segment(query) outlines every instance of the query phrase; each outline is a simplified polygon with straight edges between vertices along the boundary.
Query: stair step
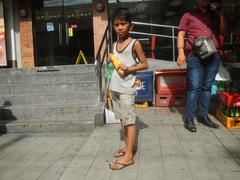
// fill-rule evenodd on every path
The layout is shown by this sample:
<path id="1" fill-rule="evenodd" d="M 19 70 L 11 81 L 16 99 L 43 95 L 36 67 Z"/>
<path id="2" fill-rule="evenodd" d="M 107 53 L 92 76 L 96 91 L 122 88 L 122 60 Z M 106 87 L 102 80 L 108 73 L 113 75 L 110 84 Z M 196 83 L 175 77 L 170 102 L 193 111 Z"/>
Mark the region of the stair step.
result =
<path id="1" fill-rule="evenodd" d="M 24 69 L 0 69 L 0 133 L 8 132 L 15 133 L 35 133 L 33 132 L 46 133 L 73 132 L 89 132 L 93 130 L 95 126 L 99 126 L 104 124 L 104 115 L 103 111 L 104 103 L 99 100 L 99 79 L 96 75 L 96 66 L 92 64 L 90 65 L 70 65 L 56 66 L 40 67 Z"/>
<path id="2" fill-rule="evenodd" d="M 68 104 L 70 103 L 75 104 L 79 104 L 84 105 L 84 104 L 88 105 L 95 104 L 97 99 L 99 95 L 98 92 L 78 92 L 74 93 L 64 93 L 44 94 L 12 94 L 0 95 L 0 99 L 3 106 L 25 105 L 44 104 L 53 105 L 60 104 Z"/>
<path id="3" fill-rule="evenodd" d="M 61 83 L 41 84 L 21 84 L 13 85 L 1 86 L 0 84 L 0 94 L 19 94 L 38 93 L 46 93 L 55 92 L 59 93 L 82 92 L 89 92 L 98 91 L 99 86 L 99 82 L 97 81 L 81 81 L 83 82 L 71 83 Z"/>
<path id="4" fill-rule="evenodd" d="M 48 120 L 43 121 L 37 120 L 39 121 L 33 120 L 20 120 L 8 122 L 4 121 L 0 121 L 0 132 L 3 133 L 58 133 L 79 132 L 92 132 L 95 127 L 95 122 L 94 118 L 88 118 L 82 119 L 84 118 L 80 119 L 74 119 L 56 120 L 46 121 Z"/>
<path id="5" fill-rule="evenodd" d="M 43 67 L 27 68 L 18 68 L 14 69 L 10 68 L 0 69 L 0 77 L 16 76 L 21 75 L 26 75 L 43 74 L 47 74 L 58 73 L 62 74 L 73 73 L 79 72 L 84 73 L 94 72 L 96 67 L 94 64 L 89 64 L 87 65 L 70 65 L 52 66 Z"/>
<path id="6" fill-rule="evenodd" d="M 99 104 L 93 105 L 66 104 L 64 105 L 44 105 L 24 106 L 11 106 L 1 107 L 0 110 L 0 120 L 7 120 L 28 119 L 37 119 L 42 120 L 40 119 L 68 118 L 72 119 L 73 118 L 85 117 L 89 115 L 94 115 L 95 113 L 102 112 L 101 107 L 99 107 Z"/>
<path id="7" fill-rule="evenodd" d="M 86 73 L 76 73 L 62 74 L 58 73 L 50 74 L 40 74 L 28 75 L 8 76 L 0 77 L 0 85 L 2 86 L 11 84 L 15 85 L 20 84 L 37 84 L 56 83 L 60 83 L 60 82 L 64 83 L 69 82 L 67 83 L 72 82 L 76 83 L 82 81 L 97 81 L 97 76 L 96 78 L 95 72 L 90 72 Z"/>

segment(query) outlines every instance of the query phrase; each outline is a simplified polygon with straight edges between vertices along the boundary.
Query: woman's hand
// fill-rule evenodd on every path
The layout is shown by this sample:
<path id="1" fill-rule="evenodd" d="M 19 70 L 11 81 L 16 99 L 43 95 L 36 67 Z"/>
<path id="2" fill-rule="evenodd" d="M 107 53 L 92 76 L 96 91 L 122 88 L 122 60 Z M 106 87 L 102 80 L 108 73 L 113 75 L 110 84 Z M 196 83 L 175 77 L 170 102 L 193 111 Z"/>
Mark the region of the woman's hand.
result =
<path id="1" fill-rule="evenodd" d="M 184 53 L 180 53 L 178 56 L 177 60 L 177 64 L 180 66 L 184 65 L 186 62 L 186 57 Z"/>

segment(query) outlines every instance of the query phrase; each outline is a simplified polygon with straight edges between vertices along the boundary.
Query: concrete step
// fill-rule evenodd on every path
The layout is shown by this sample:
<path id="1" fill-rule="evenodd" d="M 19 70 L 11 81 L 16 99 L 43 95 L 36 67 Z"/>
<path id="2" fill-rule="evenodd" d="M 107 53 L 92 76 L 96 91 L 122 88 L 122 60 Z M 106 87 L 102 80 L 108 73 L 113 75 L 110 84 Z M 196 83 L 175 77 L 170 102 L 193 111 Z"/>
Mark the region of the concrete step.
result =
<path id="1" fill-rule="evenodd" d="M 92 132 L 95 127 L 95 122 L 94 117 L 91 117 L 87 118 L 75 119 L 71 119 L 57 120 L 59 119 L 49 121 L 45 120 L 30 120 L 4 121 L 0 121 L 0 132 L 3 133 L 59 133 L 80 132 Z"/>
<path id="2" fill-rule="evenodd" d="M 9 105 L 9 106 L 5 105 L 5 107 L 1 107 L 0 110 L 0 120 L 11 120 L 26 119 L 24 120 L 31 119 L 41 120 L 44 119 L 48 120 L 55 119 L 71 119 L 83 117 L 94 116 L 94 114 L 98 113 L 102 113 L 102 108 L 103 107 L 99 106 L 100 102 L 98 104 L 97 101 L 95 105 L 87 105 L 75 104 L 69 103 L 71 104 L 57 105 L 39 105 L 13 106 Z"/>
<path id="3" fill-rule="evenodd" d="M 38 94 L 32 94 L 34 93 L 28 94 L 6 94 L 0 95 L 0 102 L 2 103 L 1 106 L 28 105 L 43 104 L 52 105 L 62 105 L 72 103 L 72 104 L 91 105 L 96 104 L 97 100 L 99 96 L 99 92 L 75 92 L 73 93 L 56 93 L 42 94 L 44 93 Z"/>
<path id="4" fill-rule="evenodd" d="M 39 93 L 44 93 L 42 94 L 49 93 L 54 93 L 52 92 L 59 93 L 68 93 L 73 92 L 71 93 L 78 92 L 91 92 L 98 91 L 99 87 L 99 82 L 97 81 L 83 81 L 74 83 L 73 82 L 67 83 L 59 83 L 57 82 L 49 84 L 21 84 L 2 86 L 0 84 L 0 94 L 20 94 Z"/>
<path id="5" fill-rule="evenodd" d="M 43 67 L 27 68 L 16 68 L 14 69 L 10 68 L 0 69 L 0 77 L 18 76 L 18 75 L 22 76 L 24 75 L 43 74 L 48 74 L 57 73 L 61 74 L 74 73 L 85 73 L 94 72 L 96 66 L 93 64 L 89 64 L 87 65 L 70 65 L 52 66 Z"/>
<path id="6" fill-rule="evenodd" d="M 92 131 L 95 126 L 104 125 L 104 116 L 103 111 L 104 103 L 99 101 L 99 81 L 95 71 L 95 65 L 68 65 L 64 66 L 53 66 L 24 69 L 0 69 L 0 132 L 30 132 L 51 132 L 55 133 L 62 132 L 85 132 Z"/>
<path id="7" fill-rule="evenodd" d="M 96 73 L 94 72 L 90 72 L 86 73 L 74 73 L 62 74 L 58 73 L 42 74 L 35 74 L 12 76 L 8 76 L 0 77 L 0 84 L 1 86 L 5 85 L 14 84 L 14 85 L 21 84 L 37 84 L 56 83 L 76 82 L 85 81 L 97 81 Z"/>

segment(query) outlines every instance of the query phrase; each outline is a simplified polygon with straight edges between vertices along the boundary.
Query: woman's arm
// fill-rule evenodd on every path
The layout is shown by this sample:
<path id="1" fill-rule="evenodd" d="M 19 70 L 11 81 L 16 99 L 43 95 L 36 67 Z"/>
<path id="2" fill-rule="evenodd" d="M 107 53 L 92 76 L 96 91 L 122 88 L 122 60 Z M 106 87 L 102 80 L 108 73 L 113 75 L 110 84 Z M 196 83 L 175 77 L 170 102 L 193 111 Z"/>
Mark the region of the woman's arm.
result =
<path id="1" fill-rule="evenodd" d="M 177 64 L 181 66 L 182 65 L 186 62 L 186 57 L 184 51 L 184 40 L 186 33 L 185 31 L 180 31 L 178 32 L 177 43 L 178 53 Z"/>

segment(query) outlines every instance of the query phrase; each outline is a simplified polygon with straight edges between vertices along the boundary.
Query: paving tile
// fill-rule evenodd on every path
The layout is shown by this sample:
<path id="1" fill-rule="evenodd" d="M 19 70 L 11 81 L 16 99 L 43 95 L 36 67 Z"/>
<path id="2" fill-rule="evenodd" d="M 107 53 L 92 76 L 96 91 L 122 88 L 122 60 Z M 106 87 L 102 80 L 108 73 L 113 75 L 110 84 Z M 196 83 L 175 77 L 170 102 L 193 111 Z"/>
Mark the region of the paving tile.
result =
<path id="1" fill-rule="evenodd" d="M 6 169 L 1 169 L 0 167 L 0 179 L 3 180 L 14 180 L 19 178 L 17 178 L 24 170 L 24 168 L 13 168 L 15 169 L 10 168 Z"/>
<path id="2" fill-rule="evenodd" d="M 179 171 L 173 170 L 166 170 L 168 171 L 164 171 L 164 179 L 167 180 L 193 180 L 193 179 L 192 175 L 190 171 L 183 170 Z"/>
<path id="3" fill-rule="evenodd" d="M 211 161 L 219 172 L 224 171 L 234 172 L 238 172 L 239 171 L 240 173 L 240 164 L 237 162 L 232 158 L 228 158 L 218 157 L 219 158 L 215 158 L 211 159 Z"/>
<path id="4" fill-rule="evenodd" d="M 163 168 L 164 172 L 166 171 L 170 172 L 171 170 L 173 171 L 177 171 L 181 172 L 184 171 L 188 171 L 191 169 L 188 166 L 187 162 L 186 162 L 184 157 L 182 156 L 163 156 L 162 161 L 163 159 Z"/>
<path id="5" fill-rule="evenodd" d="M 200 171 L 192 171 L 191 174 L 192 174 L 193 180 L 222 180 L 221 176 L 217 173 L 219 172 L 214 171 L 204 170 Z"/>
<path id="6" fill-rule="evenodd" d="M 103 166 L 100 168 L 95 168 L 95 167 L 90 169 L 90 170 L 87 174 L 85 178 L 85 180 L 110 180 L 112 172 L 112 171 L 108 166 L 106 167 L 107 166 Z"/>
<path id="7" fill-rule="evenodd" d="M 70 162 L 69 167 L 72 168 L 87 168 L 91 167 L 92 164 L 94 160 L 94 157 L 90 156 L 77 156 Z"/>
<path id="8" fill-rule="evenodd" d="M 180 142 L 183 153 L 185 157 L 193 157 L 206 158 L 208 157 L 206 151 L 205 153 L 205 149 L 203 148 L 201 143 L 199 142 L 189 140 L 191 139 L 186 139 L 184 140 L 179 140 L 182 142 Z"/>
<path id="9" fill-rule="evenodd" d="M 121 179 L 128 180 L 137 180 L 138 169 L 136 168 L 134 168 L 130 166 L 128 167 L 123 169 L 119 171 L 120 170 L 113 170 L 113 171 L 111 175 L 111 180 L 117 180 Z"/>
<path id="10" fill-rule="evenodd" d="M 223 171 L 219 172 L 220 175 L 223 180 L 235 180 L 239 179 L 240 175 L 240 171 L 238 170 L 239 171 L 234 172 L 236 171 Z"/>
<path id="11" fill-rule="evenodd" d="M 199 157 L 189 157 L 185 159 L 188 165 L 188 166 L 191 170 L 192 171 L 204 171 L 215 172 L 216 170 L 215 166 L 214 165 L 211 160 L 212 159 L 201 157 L 203 158 Z"/>
<path id="12" fill-rule="evenodd" d="M 61 177 L 60 176 L 60 180 L 84 180 L 86 175 L 88 171 L 88 169 L 84 168 L 74 168 L 68 167 L 70 168 L 66 168 L 63 173 Z"/>
<path id="13" fill-rule="evenodd" d="M 59 166 L 59 168 L 55 170 L 47 171 L 43 172 L 37 179 L 38 180 L 59 180 L 61 177 L 64 171 L 64 168 L 60 168 Z"/>
<path id="14" fill-rule="evenodd" d="M 139 167 L 137 176 L 136 180 L 162 180 L 164 179 L 163 172 L 161 168 L 156 168 L 145 166 L 143 167 Z"/>
<path id="15" fill-rule="evenodd" d="M 41 170 L 32 169 L 30 170 L 26 170 L 24 171 L 19 175 L 17 177 L 18 180 L 31 180 L 36 179 L 45 171 L 41 169 Z"/>
<path id="16" fill-rule="evenodd" d="M 205 179 L 210 180 L 235 180 L 240 178 L 240 145 L 239 140 L 240 129 L 233 130 L 227 129 L 222 125 L 217 129 L 211 129 L 201 124 L 197 123 L 197 133 L 191 133 L 183 127 L 182 116 L 183 108 L 169 108 L 151 107 L 149 108 L 136 110 L 138 118 L 137 123 L 138 130 L 137 135 L 137 144 L 138 150 L 134 157 L 134 165 L 130 166 L 119 171 L 114 171 L 109 168 L 109 164 L 117 159 L 113 156 L 113 152 L 125 146 L 123 138 L 120 124 L 105 125 L 101 127 L 97 127 L 91 134 L 83 135 L 76 133 L 60 134 L 8 134 L 0 136 L 0 180 L 8 180 L 12 179 L 29 180 L 35 179 L 42 180 L 90 180 L 94 179 L 115 180 L 123 179 L 126 180 L 143 180 L 148 179 L 159 180 L 201 180 Z"/>

